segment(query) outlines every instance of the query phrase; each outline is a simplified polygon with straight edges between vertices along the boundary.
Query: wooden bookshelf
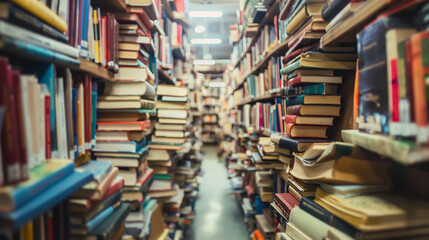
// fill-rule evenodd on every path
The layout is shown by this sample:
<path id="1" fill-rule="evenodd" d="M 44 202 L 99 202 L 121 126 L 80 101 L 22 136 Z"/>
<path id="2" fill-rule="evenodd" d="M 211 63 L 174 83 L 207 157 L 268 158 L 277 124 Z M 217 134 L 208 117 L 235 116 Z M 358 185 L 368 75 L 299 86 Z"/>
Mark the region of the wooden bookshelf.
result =
<path id="1" fill-rule="evenodd" d="M 126 12 L 127 10 L 127 5 L 125 1 L 126 0 L 92 0 L 91 3 L 91 4 L 96 7 L 100 7 L 104 10 L 102 11 L 121 12 Z"/>
<path id="2" fill-rule="evenodd" d="M 101 66 L 97 64 L 82 58 L 79 58 L 80 64 L 75 70 L 84 72 L 88 73 L 94 77 L 109 81 L 113 81 L 114 79 L 114 73 L 106 68 Z"/>
<path id="3" fill-rule="evenodd" d="M 260 24 L 259 23 L 258 29 L 255 36 L 253 37 L 251 42 L 247 48 L 242 54 L 237 61 L 233 66 L 234 69 L 238 67 L 239 64 L 243 59 L 247 53 L 251 51 L 252 48 L 257 41 L 264 26 L 267 24 L 273 23 L 274 19 L 274 17 L 278 15 L 279 11 L 279 6 L 280 0 L 276 0 L 267 12 Z M 240 41 L 242 37 L 243 36 L 238 40 Z"/>
<path id="4" fill-rule="evenodd" d="M 170 1 L 174 3 L 174 1 L 168 0 L 164 0 L 163 3 L 163 7 L 164 11 L 169 19 L 172 21 L 182 25 L 185 28 L 190 28 L 191 26 L 188 19 L 187 20 L 185 16 L 178 16 L 181 15 L 181 14 L 172 10 L 170 5 Z"/>
<path id="5" fill-rule="evenodd" d="M 245 81 L 248 77 L 257 73 L 264 69 L 267 65 L 271 57 L 280 56 L 284 54 L 288 49 L 288 47 L 289 39 L 285 40 L 285 41 L 278 45 L 272 50 L 268 53 L 266 55 L 250 72 L 245 75 L 244 76 L 233 91 L 227 95 L 228 99 L 230 95 L 231 95 L 237 90 L 243 87 Z"/>
<path id="6" fill-rule="evenodd" d="M 281 92 L 279 92 L 272 94 L 268 94 L 256 97 L 255 98 L 247 99 L 243 101 L 236 105 L 241 106 L 242 106 L 246 104 L 252 104 L 258 102 L 264 102 L 272 100 L 275 98 L 282 97 Z"/>
<path id="7" fill-rule="evenodd" d="M 361 6 L 350 16 L 334 28 L 325 34 L 321 39 L 321 43 L 322 47 L 328 46 L 332 46 L 340 43 L 349 42 L 356 42 L 356 34 L 377 15 L 380 11 L 388 6 L 392 2 L 388 0 L 371 0 L 366 2 Z"/>

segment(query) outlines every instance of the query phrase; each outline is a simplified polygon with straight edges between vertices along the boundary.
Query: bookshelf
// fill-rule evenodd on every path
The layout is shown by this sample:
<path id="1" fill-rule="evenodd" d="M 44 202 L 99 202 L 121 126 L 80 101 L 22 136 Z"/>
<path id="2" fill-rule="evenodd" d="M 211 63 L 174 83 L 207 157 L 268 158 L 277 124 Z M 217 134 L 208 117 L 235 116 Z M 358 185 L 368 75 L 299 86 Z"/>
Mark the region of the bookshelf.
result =
<path id="1" fill-rule="evenodd" d="M 191 94 L 199 95 L 188 82 L 196 76 L 192 64 L 181 64 L 181 77 L 174 79 L 164 72 L 163 65 L 169 70 L 192 58 L 187 41 L 186 30 L 190 25 L 184 12 L 173 11 L 173 20 L 168 17 L 169 1 L 151 0 L 142 5 L 121 0 L 57 1 L 58 6 L 46 6 L 44 2 L 30 0 L 2 2 L 2 10 L 10 13 L 0 19 L 3 30 L 9 28 L 10 32 L 0 31 L 1 76 L 0 90 L 8 93 L 0 98 L 0 124 L 5 118 L 8 125 L 0 125 L 2 136 L 0 155 L 0 239 L 72 239 L 89 237 L 93 239 L 121 239 L 123 235 L 131 239 L 152 238 L 165 238 L 171 233 L 179 237 L 191 220 L 180 212 L 186 207 L 186 214 L 193 214 L 193 204 L 198 196 L 198 176 L 201 163 L 200 141 L 202 115 L 189 118 L 191 100 L 197 100 L 196 105 L 201 110 L 201 100 Z M 179 97 L 179 101 L 164 100 L 156 91 L 164 86 L 176 88 L 182 95 L 167 94 L 169 98 Z M 176 121 L 182 129 L 175 132 L 174 143 L 165 144 L 165 140 L 174 130 L 163 131 L 171 125 L 171 121 Z M 162 112 L 174 111 L 169 104 L 181 105 L 180 118 L 161 117 Z M 154 182 L 168 182 L 171 188 L 156 189 Z M 163 218 L 167 214 L 174 216 L 174 222 Z M 13 19 L 16 14 L 30 20 Z M 180 56 L 173 55 L 176 48 L 180 50 Z M 181 9 L 186 9 L 184 2 L 179 3 Z M 158 98 L 164 105 L 154 104 Z M 167 159 L 152 158 L 166 155 Z M 121 105 L 123 100 L 132 105 Z M 183 126 L 192 124 L 192 130 Z M 182 139 L 176 136 L 182 132 Z M 6 138 L 13 137 L 13 143 Z"/>
<path id="2" fill-rule="evenodd" d="M 308 14 L 314 17 L 299 19 L 295 14 L 303 10 L 292 1 L 284 1 L 268 9 L 253 38 L 245 39 L 243 25 L 231 29 L 231 36 L 241 36 L 240 41 L 234 43 L 235 50 L 231 56 L 231 67 L 223 73 L 226 88 L 222 97 L 222 107 L 226 113 L 219 117 L 223 132 L 222 151 L 226 167 L 235 173 L 228 176 L 239 203 L 251 207 L 243 207 L 244 217 L 253 238 L 276 239 L 304 238 L 318 239 L 322 238 L 355 239 L 365 234 L 364 238 L 383 233 L 382 238 L 399 237 L 390 233 L 391 229 L 401 236 L 407 235 L 408 227 L 397 228 L 391 224 L 385 224 L 383 230 L 368 230 L 368 222 L 361 225 L 347 217 L 346 202 L 370 198 L 380 200 L 384 196 L 390 196 L 377 207 L 367 206 L 373 210 L 394 203 L 400 205 L 397 197 L 402 190 L 407 194 L 405 202 L 427 202 L 428 192 L 422 189 L 419 178 L 429 176 L 428 172 L 416 166 L 426 166 L 428 159 L 427 134 L 424 129 L 427 124 L 420 123 L 422 134 L 415 132 L 416 122 L 405 120 L 404 116 L 419 117 L 415 113 L 408 115 L 419 103 L 411 99 L 410 95 L 427 96 L 420 89 L 408 86 L 422 79 L 422 74 L 413 70 L 420 69 L 424 64 L 415 59 L 412 50 L 421 51 L 422 38 L 427 38 L 426 24 L 421 19 L 429 5 L 424 1 L 400 1 L 396 2 L 372 0 L 345 4 L 329 17 L 322 7 L 335 6 L 342 1 L 331 1 L 327 3 L 306 3 L 306 11 L 312 7 L 318 11 Z M 357 165 L 344 166 L 342 170 L 353 175 L 340 180 L 337 176 L 319 178 L 317 168 L 325 164 L 337 164 L 342 161 L 364 161 L 358 164 L 368 163 L 368 169 L 359 172 Z M 307 76 L 325 76 L 329 71 L 330 77 L 340 78 L 341 82 L 331 93 L 312 91 L 309 87 L 320 83 L 301 81 Z M 268 13 L 275 13 L 278 19 L 278 33 L 274 41 L 265 42 L 258 38 L 265 19 L 275 18 Z M 322 111 L 313 113 L 301 111 L 307 106 L 323 109 L 325 104 L 321 101 L 307 102 L 298 100 L 314 98 L 340 98 L 336 108 L 332 101 L 327 108 L 338 109 L 339 113 L 334 116 Z M 319 66 L 301 65 L 304 58 L 316 52 L 330 58 L 331 62 L 323 67 Z M 403 110 L 409 112 L 395 120 L 396 105 L 399 100 L 394 97 L 397 91 L 406 91 L 411 94 L 400 98 L 409 103 Z M 378 189 L 376 193 L 363 189 L 357 195 L 335 192 L 346 185 L 358 189 L 361 184 L 371 187 L 382 186 L 389 189 Z M 393 86 L 396 71 L 392 63 L 397 60 L 400 66 L 409 75 L 402 75 L 397 79 L 404 84 L 397 89 Z M 368 99 L 376 95 L 386 97 L 375 101 L 386 106 L 383 110 L 369 110 Z M 328 156 L 336 151 L 332 148 L 343 147 L 361 151 L 362 155 L 339 153 L 336 157 Z M 252 7 L 241 12 L 245 17 L 238 19 L 240 23 L 252 22 Z M 304 122 L 310 118 L 333 121 L 328 124 Z M 402 216 L 412 216 L 413 209 L 404 206 Z M 331 25 L 324 23 L 326 27 L 314 28 L 315 24 L 330 20 Z M 331 165 L 325 173 L 338 171 L 337 166 Z M 391 123 L 381 122 L 377 114 L 384 116 Z M 378 179 L 371 180 L 370 172 L 377 172 Z M 351 64 L 346 68 L 334 64 L 338 62 Z M 369 218 L 368 214 L 357 207 L 356 211 Z M 335 60 L 334 55 L 351 58 Z M 332 219 L 336 219 L 342 225 L 332 224 Z M 379 63 L 373 56 L 384 58 Z M 275 64 L 280 65 L 280 69 L 270 68 Z M 317 36 L 306 39 L 306 34 Z M 308 154 L 315 154 L 312 161 Z M 325 61 L 314 57 L 313 61 Z M 273 73 L 281 72 L 280 78 Z M 406 180 L 406 185 L 398 183 Z M 379 213 L 387 218 L 387 213 Z M 324 134 L 318 135 L 320 129 Z"/>

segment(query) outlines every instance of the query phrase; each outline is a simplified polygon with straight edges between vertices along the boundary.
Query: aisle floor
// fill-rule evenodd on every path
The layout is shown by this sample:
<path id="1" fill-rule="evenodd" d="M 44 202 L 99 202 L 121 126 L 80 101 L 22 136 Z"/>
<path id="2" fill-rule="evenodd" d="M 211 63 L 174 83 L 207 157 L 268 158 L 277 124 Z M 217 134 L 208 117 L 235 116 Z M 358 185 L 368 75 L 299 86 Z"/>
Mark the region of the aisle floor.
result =
<path id="1" fill-rule="evenodd" d="M 218 160 L 217 153 L 217 147 L 213 146 L 203 148 L 204 159 L 202 165 L 203 178 L 200 187 L 200 194 L 195 207 L 195 218 L 192 225 L 189 226 L 185 232 L 185 239 L 188 240 L 245 240 L 249 239 L 249 235 L 247 231 L 245 223 L 243 221 L 243 215 L 239 205 L 233 195 L 227 176 L 227 171 L 223 163 Z"/>

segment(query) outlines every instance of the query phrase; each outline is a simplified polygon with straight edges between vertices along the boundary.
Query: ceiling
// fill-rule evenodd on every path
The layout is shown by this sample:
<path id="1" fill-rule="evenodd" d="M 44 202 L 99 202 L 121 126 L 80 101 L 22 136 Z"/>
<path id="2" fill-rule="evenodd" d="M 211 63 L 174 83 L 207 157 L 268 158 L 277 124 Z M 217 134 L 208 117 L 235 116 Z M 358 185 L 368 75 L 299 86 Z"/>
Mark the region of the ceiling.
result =
<path id="1" fill-rule="evenodd" d="M 193 27 L 193 28 L 188 31 L 189 39 L 198 38 L 219 38 L 222 40 L 222 44 L 212 45 L 194 45 L 195 49 L 195 54 L 197 59 L 229 59 L 232 51 L 232 47 L 229 43 L 229 26 L 235 24 L 237 20 L 236 16 L 236 12 L 239 8 L 239 0 L 190 0 L 189 11 L 219 11 L 223 12 L 223 16 L 220 18 L 195 18 L 189 17 L 189 20 Z M 206 29 L 206 31 L 202 33 L 196 33 L 194 30 L 197 25 L 203 25 Z"/>

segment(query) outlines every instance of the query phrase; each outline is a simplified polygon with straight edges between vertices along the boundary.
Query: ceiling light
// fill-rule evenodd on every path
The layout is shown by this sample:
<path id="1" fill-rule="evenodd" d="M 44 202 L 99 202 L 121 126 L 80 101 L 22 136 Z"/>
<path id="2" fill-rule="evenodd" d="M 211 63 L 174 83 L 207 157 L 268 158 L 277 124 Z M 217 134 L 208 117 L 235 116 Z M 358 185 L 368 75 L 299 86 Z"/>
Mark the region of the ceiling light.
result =
<path id="1" fill-rule="evenodd" d="M 205 32 L 206 28 L 202 25 L 199 25 L 195 27 L 194 31 L 197 33 L 201 33 Z"/>
<path id="2" fill-rule="evenodd" d="M 190 17 L 201 18 L 218 18 L 223 16 L 223 12 L 219 11 L 190 11 L 189 14 Z"/>
<path id="3" fill-rule="evenodd" d="M 215 64 L 215 60 L 195 60 L 192 62 L 196 65 L 213 65 Z"/>
<path id="4" fill-rule="evenodd" d="M 225 87 L 225 82 L 213 81 L 214 82 L 209 82 L 209 87 L 218 88 Z"/>
<path id="5" fill-rule="evenodd" d="M 191 39 L 191 43 L 194 44 L 218 44 L 222 43 L 222 40 L 218 38 L 208 38 L 204 39 Z"/>

